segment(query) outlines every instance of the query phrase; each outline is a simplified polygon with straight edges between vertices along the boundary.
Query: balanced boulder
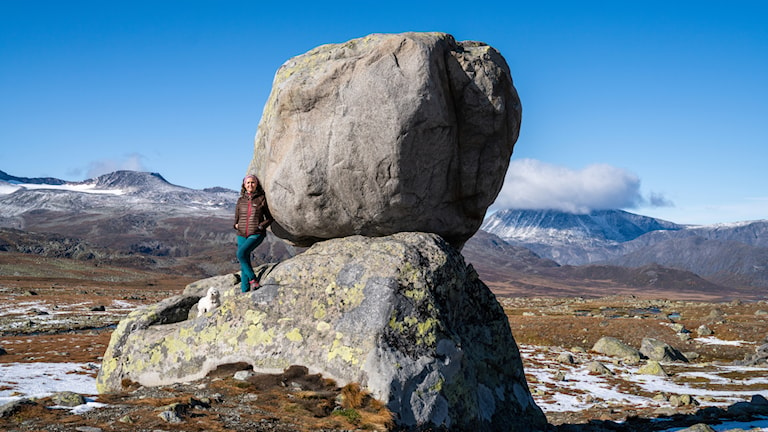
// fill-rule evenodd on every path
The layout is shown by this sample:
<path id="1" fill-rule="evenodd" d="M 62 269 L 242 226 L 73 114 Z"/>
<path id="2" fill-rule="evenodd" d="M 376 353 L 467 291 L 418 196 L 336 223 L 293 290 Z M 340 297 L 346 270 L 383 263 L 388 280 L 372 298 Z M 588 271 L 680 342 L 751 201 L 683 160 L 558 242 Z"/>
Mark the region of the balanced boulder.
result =
<path id="1" fill-rule="evenodd" d="M 301 365 L 342 385 L 358 382 L 395 413 L 398 425 L 408 428 L 499 431 L 544 429 L 547 421 L 529 393 L 518 348 L 501 305 L 471 266 L 466 265 L 460 253 L 436 234 L 402 233 L 376 238 L 357 236 L 320 242 L 298 256 L 279 263 L 261 279 L 262 289 L 239 295 L 234 277 L 220 277 L 196 283 L 190 292 L 135 311 L 118 324 L 106 351 L 96 384 L 100 392 L 120 391 L 126 381 L 148 386 L 195 380 L 226 364 L 249 363 L 255 372 L 278 373 L 293 365 Z M 188 320 L 188 312 L 211 285 L 221 290 L 221 306 Z"/>
<path id="2" fill-rule="evenodd" d="M 287 61 L 277 72 L 256 134 L 254 152 L 249 171 L 260 176 L 274 217 L 273 232 L 296 245 L 307 246 L 321 240 L 356 235 L 381 236 L 410 231 L 437 233 L 458 249 L 479 229 L 487 210 L 500 191 L 520 127 L 521 107 L 508 65 L 498 50 L 480 42 L 456 42 L 451 35 L 440 33 L 405 33 L 401 34 L 376 34 L 339 44 L 324 45 Z"/>

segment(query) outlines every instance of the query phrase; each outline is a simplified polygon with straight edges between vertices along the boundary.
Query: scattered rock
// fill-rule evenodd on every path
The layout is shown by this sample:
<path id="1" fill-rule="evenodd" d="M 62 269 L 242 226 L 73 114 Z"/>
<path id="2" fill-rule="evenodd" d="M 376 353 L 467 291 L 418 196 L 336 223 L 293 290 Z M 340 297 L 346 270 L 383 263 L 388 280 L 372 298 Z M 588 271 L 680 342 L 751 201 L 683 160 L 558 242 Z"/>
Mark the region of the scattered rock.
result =
<path id="1" fill-rule="evenodd" d="M 734 361 L 734 364 L 744 366 L 753 366 L 768 363 L 768 343 L 760 345 L 756 348 L 756 352 L 754 354 L 747 356 L 744 360 L 740 361 Z"/>
<path id="2" fill-rule="evenodd" d="M 593 351 L 610 356 L 628 360 L 637 363 L 641 358 L 641 353 L 636 349 L 626 344 L 617 338 L 614 337 L 604 336 L 597 341 L 592 348 Z"/>
<path id="3" fill-rule="evenodd" d="M 679 430 L 678 432 L 715 432 L 715 429 L 708 425 L 703 423 L 700 423 L 684 429 Z"/>
<path id="4" fill-rule="evenodd" d="M 133 418 L 129 415 L 126 415 L 118 419 L 118 422 L 126 424 L 133 424 L 134 422 Z"/>
<path id="5" fill-rule="evenodd" d="M 55 405 L 69 407 L 73 407 L 85 404 L 86 402 L 85 398 L 81 395 L 70 391 L 64 391 L 52 394 L 51 398 Z"/>
<path id="6" fill-rule="evenodd" d="M 706 318 L 706 322 L 711 325 L 712 324 L 719 324 L 725 322 L 725 315 L 723 311 L 718 308 L 714 308 L 709 314 Z"/>
<path id="7" fill-rule="evenodd" d="M 698 403 L 692 396 L 688 395 L 672 395 L 669 399 L 669 403 L 674 407 L 698 405 Z"/>
<path id="8" fill-rule="evenodd" d="M 697 360 L 700 356 L 701 355 L 697 352 L 691 351 L 687 351 L 682 353 L 685 358 L 688 359 L 689 362 Z"/>
<path id="9" fill-rule="evenodd" d="M 590 373 L 594 373 L 600 375 L 613 375 L 613 372 L 600 362 L 598 361 L 591 361 L 587 363 L 586 362 L 585 366 Z"/>
<path id="10" fill-rule="evenodd" d="M 672 323 L 674 324 L 670 324 L 670 328 L 676 332 L 677 333 L 681 333 L 687 331 L 684 325 L 679 323 Z"/>
<path id="11" fill-rule="evenodd" d="M 102 429 L 97 427 L 87 426 L 80 426 L 75 428 L 75 432 L 101 432 L 104 430 Z"/>
<path id="12" fill-rule="evenodd" d="M 737 402 L 727 408 L 727 413 L 734 418 L 750 418 L 756 415 L 768 415 L 768 401 L 763 397 L 759 395 L 754 395 L 749 402 Z"/>
<path id="13" fill-rule="evenodd" d="M 641 344 L 640 353 L 652 360 L 668 362 L 676 362 L 674 361 L 688 362 L 688 359 L 677 349 L 659 340 L 651 338 L 643 338 Z"/>
<path id="14" fill-rule="evenodd" d="M 10 417 L 25 406 L 32 405 L 36 405 L 36 402 L 26 398 L 22 398 L 20 399 L 14 400 L 3 405 L 0 405 L 0 418 Z"/>
<path id="15" fill-rule="evenodd" d="M 638 374 L 659 376 L 666 377 L 668 376 L 668 374 L 659 362 L 655 360 L 649 360 L 646 364 L 640 367 L 637 372 Z"/>
<path id="16" fill-rule="evenodd" d="M 241 370 L 243 371 L 239 371 L 234 374 L 234 379 L 237 380 L 241 381 L 245 381 L 257 374 L 251 370 Z"/>
<path id="17" fill-rule="evenodd" d="M 700 337 L 713 335 L 715 333 L 706 325 L 703 324 L 698 327 L 696 331 L 698 336 Z"/>
<path id="18" fill-rule="evenodd" d="M 169 423 L 177 424 L 183 422 L 183 420 L 176 412 L 172 411 L 162 411 L 158 416 L 165 421 Z"/>
<path id="19" fill-rule="evenodd" d="M 560 354 L 559 354 L 557 358 L 557 361 L 561 363 L 568 364 L 575 364 L 575 362 L 574 358 L 570 353 L 564 352 Z"/>
<path id="20" fill-rule="evenodd" d="M 99 305 L 97 306 L 91 307 L 90 311 L 102 311 L 100 312 L 106 311 L 106 307 L 103 305 Z"/>

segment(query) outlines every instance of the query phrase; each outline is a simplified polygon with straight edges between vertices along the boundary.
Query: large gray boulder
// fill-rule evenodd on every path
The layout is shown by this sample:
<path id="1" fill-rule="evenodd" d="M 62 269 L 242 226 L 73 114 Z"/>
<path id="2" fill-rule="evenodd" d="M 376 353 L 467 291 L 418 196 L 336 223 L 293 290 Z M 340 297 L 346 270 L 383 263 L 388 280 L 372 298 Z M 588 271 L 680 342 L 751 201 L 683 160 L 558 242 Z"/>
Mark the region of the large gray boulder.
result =
<path id="1" fill-rule="evenodd" d="M 479 229 L 487 209 L 499 193 L 519 131 L 522 110 L 507 63 L 497 50 L 480 42 L 456 42 L 452 36 L 442 33 L 408 33 L 400 34 L 376 34 L 339 44 L 324 45 L 289 60 L 278 70 L 258 128 L 253 158 L 248 170 L 261 178 L 275 220 L 272 232 L 298 246 L 308 246 L 316 241 L 353 235 L 381 236 L 408 231 L 435 232 L 459 248 Z"/>
<path id="2" fill-rule="evenodd" d="M 640 361 L 641 357 L 640 351 L 626 344 L 618 338 L 606 336 L 603 336 L 596 342 L 592 348 L 593 351 L 610 356 L 620 358 L 635 364 Z"/>
<path id="3" fill-rule="evenodd" d="M 396 422 L 406 428 L 446 427 L 450 430 L 482 430 L 486 431 L 541 430 L 546 426 L 546 419 L 529 394 L 520 355 L 502 307 L 471 266 L 466 266 L 460 253 L 435 234 L 401 233 L 387 237 L 373 238 L 358 236 L 318 243 L 300 255 L 278 264 L 263 277 L 261 290 L 238 295 L 234 276 L 224 276 L 202 281 L 188 287 L 184 294 L 133 312 L 117 326 L 108 347 L 96 382 L 99 392 L 120 391 L 123 381 L 152 386 L 197 379 L 222 365 L 243 362 L 264 373 L 280 372 L 292 365 L 301 365 L 342 385 L 352 382 L 360 383 L 397 415 Z M 187 313 L 210 285 L 220 288 L 222 305 L 212 311 L 187 320 Z"/>
<path id="4" fill-rule="evenodd" d="M 688 360 L 682 352 L 662 341 L 652 338 L 643 338 L 641 342 L 640 353 L 647 357 L 649 359 L 662 362 L 676 362 L 678 361 L 687 363 Z"/>

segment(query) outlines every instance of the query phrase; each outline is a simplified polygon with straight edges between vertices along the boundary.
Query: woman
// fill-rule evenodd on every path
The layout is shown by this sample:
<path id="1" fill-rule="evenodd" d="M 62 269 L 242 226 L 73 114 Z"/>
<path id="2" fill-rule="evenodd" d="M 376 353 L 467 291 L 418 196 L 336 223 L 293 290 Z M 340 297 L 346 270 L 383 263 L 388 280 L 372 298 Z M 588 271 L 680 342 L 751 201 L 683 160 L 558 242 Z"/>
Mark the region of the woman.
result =
<path id="1" fill-rule="evenodd" d="M 260 288 L 255 276 L 251 262 L 251 252 L 266 238 L 266 229 L 273 221 L 267 205 L 265 194 L 256 175 L 248 175 L 242 180 L 241 193 L 236 205 L 234 227 L 237 231 L 237 258 L 241 265 L 241 291 L 246 293 L 249 289 L 254 290 Z"/>

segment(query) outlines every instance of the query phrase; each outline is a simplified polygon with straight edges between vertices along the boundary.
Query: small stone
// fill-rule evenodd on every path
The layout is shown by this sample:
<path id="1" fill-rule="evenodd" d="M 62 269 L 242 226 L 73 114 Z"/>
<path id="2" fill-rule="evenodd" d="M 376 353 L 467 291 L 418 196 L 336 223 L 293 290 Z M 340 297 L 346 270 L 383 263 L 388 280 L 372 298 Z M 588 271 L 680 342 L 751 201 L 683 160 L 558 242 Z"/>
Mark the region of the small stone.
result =
<path id="1" fill-rule="evenodd" d="M 601 363 L 597 361 L 591 361 L 585 365 L 589 372 L 601 375 L 613 375 L 613 372 Z"/>
<path id="2" fill-rule="evenodd" d="M 670 404 L 674 407 L 697 405 L 699 404 L 689 395 L 674 395 L 669 398 Z"/>
<path id="3" fill-rule="evenodd" d="M 684 352 L 682 353 L 689 361 L 693 361 L 699 358 L 700 357 L 699 353 L 691 351 L 689 352 Z"/>
<path id="4" fill-rule="evenodd" d="M 654 360 L 649 360 L 647 363 L 639 368 L 637 373 L 644 375 L 650 375 L 666 377 L 668 376 L 667 372 L 663 368 L 659 362 Z"/>
<path id="5" fill-rule="evenodd" d="M 80 426 L 75 428 L 75 431 L 80 432 L 101 432 L 104 430 L 102 429 L 97 427 L 85 426 Z"/>
<path id="6" fill-rule="evenodd" d="M 184 421 L 183 420 L 176 412 L 172 411 L 162 411 L 158 416 L 165 421 L 169 423 L 181 423 Z"/>
<path id="7" fill-rule="evenodd" d="M 678 323 L 675 323 L 670 325 L 670 327 L 677 333 L 683 332 L 685 330 L 685 326 L 682 324 Z"/>
<path id="8" fill-rule="evenodd" d="M 715 333 L 706 325 L 702 325 L 698 327 L 696 331 L 697 331 L 698 336 L 709 336 Z"/>
<path id="9" fill-rule="evenodd" d="M 37 403 L 27 398 L 21 398 L 7 403 L 0 406 L 0 418 L 9 417 L 18 411 L 22 406 L 27 405 L 34 405 Z"/>
<path id="10" fill-rule="evenodd" d="M 132 418 L 128 415 L 126 415 L 122 417 L 117 421 L 126 424 L 133 424 L 134 422 Z"/>
<path id="11" fill-rule="evenodd" d="M 81 395 L 73 392 L 67 391 L 62 392 L 54 393 L 51 397 L 55 405 L 61 406 L 72 407 L 82 405 L 86 403 L 85 398 Z"/>
<path id="12" fill-rule="evenodd" d="M 236 372 L 233 377 L 236 380 L 241 381 L 245 381 L 254 376 L 255 374 L 253 371 L 249 370 L 243 370 Z"/>
<path id="13" fill-rule="evenodd" d="M 715 432 L 715 429 L 714 429 L 708 425 L 703 423 L 700 423 L 678 431 L 679 432 Z"/>
<path id="14" fill-rule="evenodd" d="M 557 361 L 561 363 L 568 364 L 574 364 L 575 362 L 574 357 L 569 353 L 562 353 L 557 357 Z"/>

